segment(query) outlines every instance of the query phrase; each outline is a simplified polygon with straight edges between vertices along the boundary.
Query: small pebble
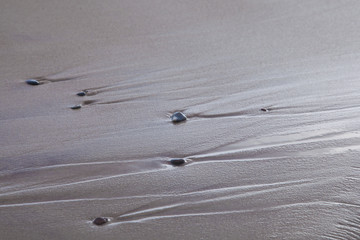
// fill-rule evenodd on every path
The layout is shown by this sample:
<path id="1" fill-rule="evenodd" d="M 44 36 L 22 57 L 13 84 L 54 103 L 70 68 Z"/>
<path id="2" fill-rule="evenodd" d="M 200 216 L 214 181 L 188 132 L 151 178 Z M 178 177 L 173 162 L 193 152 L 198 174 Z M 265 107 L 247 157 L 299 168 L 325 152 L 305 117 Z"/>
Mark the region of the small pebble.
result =
<path id="1" fill-rule="evenodd" d="M 33 79 L 30 79 L 26 80 L 26 83 L 30 85 L 40 85 L 40 82 L 37 80 Z"/>
<path id="2" fill-rule="evenodd" d="M 93 220 L 93 224 L 98 225 L 102 225 L 108 222 L 109 220 L 108 218 L 102 217 L 97 217 L 97 218 Z"/>
<path id="3" fill-rule="evenodd" d="M 87 90 L 83 90 L 85 91 L 82 91 L 78 93 L 77 92 L 77 96 L 86 96 L 86 95 L 88 91 Z"/>
<path id="4" fill-rule="evenodd" d="M 176 112 L 170 117 L 172 122 L 176 123 L 180 122 L 185 121 L 187 120 L 186 116 L 181 112 Z"/>
<path id="5" fill-rule="evenodd" d="M 177 158 L 176 159 L 172 159 L 171 158 L 170 163 L 175 166 L 179 166 L 184 164 L 187 162 L 183 159 Z"/>
<path id="6" fill-rule="evenodd" d="M 82 106 L 80 103 L 79 105 L 75 105 L 71 107 L 71 109 L 76 110 L 76 109 L 80 109 Z"/>
<path id="7" fill-rule="evenodd" d="M 265 108 L 261 108 L 261 111 L 267 112 L 271 111 L 269 109 Z"/>

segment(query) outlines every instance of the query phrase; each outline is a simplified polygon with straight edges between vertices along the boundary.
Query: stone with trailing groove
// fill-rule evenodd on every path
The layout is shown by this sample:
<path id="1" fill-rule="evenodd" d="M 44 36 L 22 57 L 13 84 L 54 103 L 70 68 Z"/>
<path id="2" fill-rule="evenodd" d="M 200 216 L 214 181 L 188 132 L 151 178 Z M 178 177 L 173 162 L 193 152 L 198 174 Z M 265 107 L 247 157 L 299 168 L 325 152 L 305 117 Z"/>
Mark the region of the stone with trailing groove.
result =
<path id="1" fill-rule="evenodd" d="M 34 79 L 27 79 L 26 82 L 27 84 L 32 85 L 40 85 L 40 82 L 38 80 Z"/>
<path id="2" fill-rule="evenodd" d="M 176 112 L 170 117 L 172 122 L 175 123 L 177 123 L 182 122 L 187 120 L 187 117 L 181 112 Z"/>
<path id="3" fill-rule="evenodd" d="M 77 96 L 86 96 L 86 95 L 88 91 L 86 90 L 80 92 L 79 93 L 78 91 Z"/>
<path id="4" fill-rule="evenodd" d="M 79 105 L 75 105 L 71 107 L 71 109 L 76 110 L 76 109 L 80 109 L 82 106 L 80 103 Z"/>
<path id="5" fill-rule="evenodd" d="M 179 158 L 174 158 L 176 159 L 172 159 L 171 158 L 170 163 L 175 166 L 180 166 L 186 163 L 187 162 L 183 159 Z"/>
<path id="6" fill-rule="evenodd" d="M 108 218 L 102 217 L 98 217 L 93 220 L 93 224 L 97 225 L 99 225 L 97 226 L 102 225 L 108 222 L 109 220 Z"/>

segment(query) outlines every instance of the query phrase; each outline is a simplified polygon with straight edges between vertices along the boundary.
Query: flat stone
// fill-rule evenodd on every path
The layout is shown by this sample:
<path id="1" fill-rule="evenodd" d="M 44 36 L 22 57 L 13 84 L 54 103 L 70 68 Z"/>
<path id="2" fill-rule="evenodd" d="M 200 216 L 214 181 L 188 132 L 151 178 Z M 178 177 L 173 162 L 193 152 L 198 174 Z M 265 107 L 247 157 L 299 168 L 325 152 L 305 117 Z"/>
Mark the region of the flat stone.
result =
<path id="1" fill-rule="evenodd" d="M 180 122 L 188 120 L 187 119 L 187 117 L 181 112 L 176 112 L 170 117 L 172 122 L 176 123 Z"/>
<path id="2" fill-rule="evenodd" d="M 179 158 L 174 158 L 176 159 L 172 159 L 171 158 L 170 163 L 175 166 L 179 166 L 184 164 L 187 162 L 183 159 Z"/>
<path id="3" fill-rule="evenodd" d="M 102 225 L 108 222 L 109 220 L 108 218 L 102 217 L 97 217 L 97 218 L 93 220 L 93 224 L 98 225 Z"/>
<path id="4" fill-rule="evenodd" d="M 85 91 L 82 91 L 76 94 L 78 96 L 86 96 L 86 95 L 88 91 L 87 90 L 83 90 Z"/>
<path id="5" fill-rule="evenodd" d="M 79 105 L 75 105 L 71 107 L 71 109 L 76 110 L 76 109 L 80 109 L 82 106 L 80 103 Z"/>
<path id="6" fill-rule="evenodd" d="M 26 82 L 27 84 L 32 85 L 40 85 L 40 82 L 38 80 L 34 79 L 27 79 Z"/>

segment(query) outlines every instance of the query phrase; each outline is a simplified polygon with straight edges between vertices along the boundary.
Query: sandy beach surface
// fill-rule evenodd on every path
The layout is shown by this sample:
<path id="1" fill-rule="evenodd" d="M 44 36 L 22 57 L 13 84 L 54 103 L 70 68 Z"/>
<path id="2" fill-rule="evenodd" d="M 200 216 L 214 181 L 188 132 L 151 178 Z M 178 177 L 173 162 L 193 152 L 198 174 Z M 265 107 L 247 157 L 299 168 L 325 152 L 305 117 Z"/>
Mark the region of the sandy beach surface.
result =
<path id="1" fill-rule="evenodd" d="M 9 240 L 150 239 L 330 239 L 360 240 L 360 2 L 355 0 L 223 0 L 174 1 L 156 0 L 82 0 L 44 1 L 3 0 L 0 5 L 0 238 Z M 181 110 L 189 119 L 184 123 L 172 124 L 170 115 Z M 173 167 L 168 161 L 173 158 L 184 158 L 187 164 Z M 98 227 L 91 222 L 98 217 L 107 217 L 110 221 Z M 33 86 L 24 83 L 29 78 L 40 80 L 41 85 Z M 75 94 L 86 89 L 88 95 L 81 97 Z M 82 109 L 69 109 L 81 103 Z"/>

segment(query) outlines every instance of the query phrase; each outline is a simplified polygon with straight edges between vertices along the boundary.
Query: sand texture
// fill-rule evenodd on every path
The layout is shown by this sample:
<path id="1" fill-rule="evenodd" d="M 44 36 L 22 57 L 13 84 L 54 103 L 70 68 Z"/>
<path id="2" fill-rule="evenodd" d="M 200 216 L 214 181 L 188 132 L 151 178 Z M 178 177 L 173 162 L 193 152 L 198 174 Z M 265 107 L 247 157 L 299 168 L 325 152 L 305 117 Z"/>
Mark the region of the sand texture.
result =
<path id="1" fill-rule="evenodd" d="M 170 1 L 158 0 L 93 0 L 33 1 L 3 0 L 0 7 L 0 239 L 15 240 L 50 240 L 175 239 L 240 239 L 244 240 L 296 239 L 359 240 L 360 234 L 360 0 L 224 0 Z M 177 124 L 171 122 L 170 116 L 177 111 L 183 112 L 188 120 Z M 98 227 L 91 222 L 99 216 L 111 220 Z M 179 157 L 187 162 L 173 167 L 169 161 Z M 28 79 L 38 80 L 40 85 L 29 85 L 24 82 Z M 86 96 L 75 95 L 86 89 Z M 76 105 L 82 105 L 77 109 L 70 109 Z"/>

